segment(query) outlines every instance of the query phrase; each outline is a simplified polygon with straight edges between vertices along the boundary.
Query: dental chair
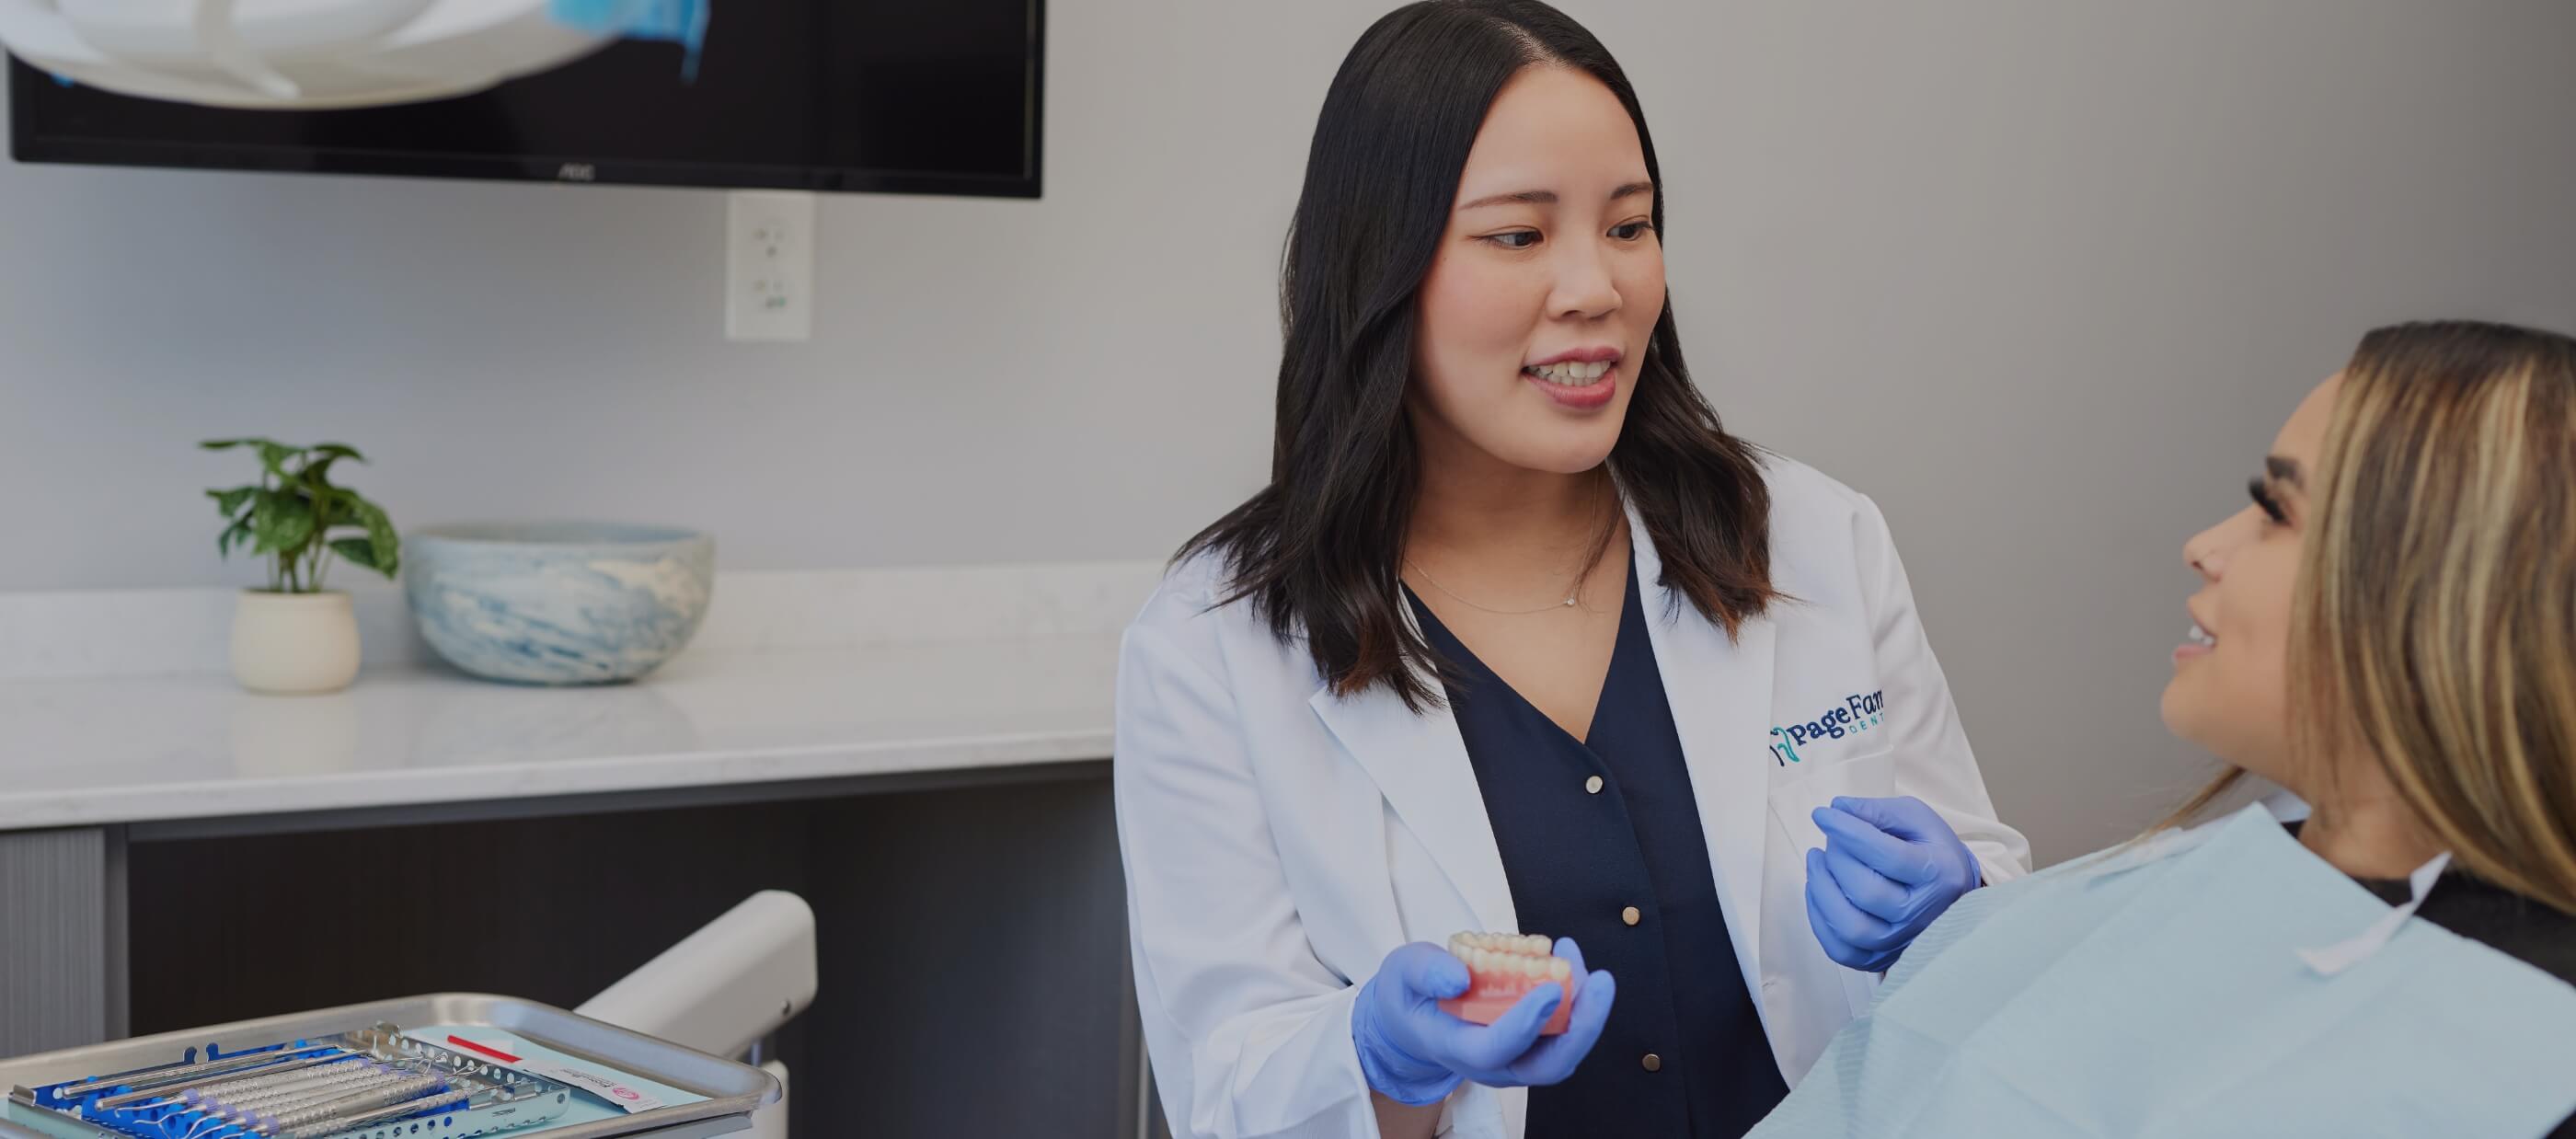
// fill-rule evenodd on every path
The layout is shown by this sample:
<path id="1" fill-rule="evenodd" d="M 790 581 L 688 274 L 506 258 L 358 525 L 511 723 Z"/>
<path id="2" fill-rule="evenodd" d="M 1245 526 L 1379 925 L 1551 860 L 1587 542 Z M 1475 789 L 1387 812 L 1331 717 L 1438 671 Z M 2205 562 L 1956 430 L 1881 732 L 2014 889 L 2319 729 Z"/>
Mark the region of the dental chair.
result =
<path id="1" fill-rule="evenodd" d="M 781 1099 L 753 1116 L 757 1139 L 787 1139 L 789 1073 L 783 1063 L 760 1055 L 764 1039 L 811 1005 L 817 990 L 815 923 L 811 908 L 796 894 L 775 890 L 757 893 L 573 1010 L 578 1014 L 716 1055 L 748 1059 L 780 1082 Z"/>

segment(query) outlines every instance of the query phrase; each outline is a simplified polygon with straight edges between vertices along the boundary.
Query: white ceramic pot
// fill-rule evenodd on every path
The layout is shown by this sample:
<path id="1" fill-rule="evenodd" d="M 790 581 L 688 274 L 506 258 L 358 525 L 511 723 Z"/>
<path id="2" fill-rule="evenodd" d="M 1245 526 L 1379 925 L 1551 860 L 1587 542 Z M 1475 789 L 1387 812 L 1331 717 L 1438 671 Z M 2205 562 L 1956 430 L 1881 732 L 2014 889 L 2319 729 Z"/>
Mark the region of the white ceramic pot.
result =
<path id="1" fill-rule="evenodd" d="M 275 694 L 315 694 L 339 691 L 355 679 L 360 663 L 360 639 L 350 595 L 341 591 L 295 594 L 244 589 L 237 602 L 231 636 L 231 665 L 236 681 L 251 691 Z"/>

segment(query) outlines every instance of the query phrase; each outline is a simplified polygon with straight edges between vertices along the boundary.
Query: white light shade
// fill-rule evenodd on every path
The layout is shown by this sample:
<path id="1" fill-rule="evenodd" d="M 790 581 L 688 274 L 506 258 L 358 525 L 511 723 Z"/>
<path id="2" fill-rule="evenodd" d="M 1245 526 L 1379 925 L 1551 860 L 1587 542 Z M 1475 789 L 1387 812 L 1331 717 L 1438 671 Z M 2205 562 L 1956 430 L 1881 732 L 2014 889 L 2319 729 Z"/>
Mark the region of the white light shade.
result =
<path id="1" fill-rule="evenodd" d="M 0 44 L 30 65 L 85 85 L 134 96 L 233 108 L 322 109 L 415 102 L 470 94 L 523 74 L 549 69 L 596 50 L 615 37 L 568 27 L 551 17 L 548 0 L 0 0 Z"/>

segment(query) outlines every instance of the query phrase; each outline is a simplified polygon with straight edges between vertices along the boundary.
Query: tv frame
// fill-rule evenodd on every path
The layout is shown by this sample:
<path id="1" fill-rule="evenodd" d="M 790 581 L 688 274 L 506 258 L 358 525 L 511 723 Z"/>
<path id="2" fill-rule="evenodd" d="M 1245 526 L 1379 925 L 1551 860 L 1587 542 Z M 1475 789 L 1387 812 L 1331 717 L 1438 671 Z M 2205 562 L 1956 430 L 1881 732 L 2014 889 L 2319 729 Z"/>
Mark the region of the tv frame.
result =
<path id="1" fill-rule="evenodd" d="M 46 139 L 36 138 L 34 87 L 55 80 L 12 56 L 7 56 L 10 79 L 11 157 L 18 162 L 133 167 L 744 189 L 779 189 L 837 193 L 881 193 L 980 196 L 1035 199 L 1041 197 L 1046 0 L 1027 0 L 1029 26 L 1026 172 L 1022 176 L 908 173 L 845 168 L 607 159 L 592 155 L 564 154 L 458 157 L 389 149 L 342 147 L 324 149 L 223 144 Z"/>

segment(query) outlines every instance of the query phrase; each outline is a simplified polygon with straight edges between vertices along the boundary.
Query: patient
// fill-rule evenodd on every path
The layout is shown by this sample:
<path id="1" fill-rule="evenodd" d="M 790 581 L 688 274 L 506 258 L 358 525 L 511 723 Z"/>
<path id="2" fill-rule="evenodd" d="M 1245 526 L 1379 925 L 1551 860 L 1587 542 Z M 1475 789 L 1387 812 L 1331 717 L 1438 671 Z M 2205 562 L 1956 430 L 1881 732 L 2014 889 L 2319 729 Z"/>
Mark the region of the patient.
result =
<path id="1" fill-rule="evenodd" d="M 2330 1135 L 2576 1137 L 2576 683 L 2576 340 L 2505 326 L 2447 322 L 2380 329 L 2289 418 L 2251 485 L 2253 505 L 2186 543 L 2184 555 L 2203 580 L 2162 706 L 2168 728 L 2234 765 L 2227 776 L 2142 840 L 1963 898 L 1894 966 L 1869 1012 L 1850 1026 L 1755 1136 L 2101 1136 Z M 2285 829 L 2259 806 L 2182 831 L 2247 771 L 2276 780 L 2313 806 L 2305 824 Z"/>

